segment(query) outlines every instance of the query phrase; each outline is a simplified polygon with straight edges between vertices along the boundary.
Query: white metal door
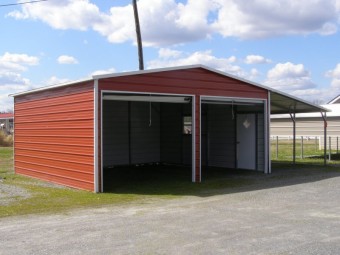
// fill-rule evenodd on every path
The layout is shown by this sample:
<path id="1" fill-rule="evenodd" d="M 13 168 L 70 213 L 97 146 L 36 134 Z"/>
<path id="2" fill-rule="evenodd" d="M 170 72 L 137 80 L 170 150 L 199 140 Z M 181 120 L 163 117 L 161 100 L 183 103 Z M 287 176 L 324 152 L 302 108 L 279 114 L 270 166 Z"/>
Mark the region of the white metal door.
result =
<path id="1" fill-rule="evenodd" d="M 255 114 L 238 114 L 237 117 L 237 168 L 244 169 L 256 170 L 256 119 Z"/>

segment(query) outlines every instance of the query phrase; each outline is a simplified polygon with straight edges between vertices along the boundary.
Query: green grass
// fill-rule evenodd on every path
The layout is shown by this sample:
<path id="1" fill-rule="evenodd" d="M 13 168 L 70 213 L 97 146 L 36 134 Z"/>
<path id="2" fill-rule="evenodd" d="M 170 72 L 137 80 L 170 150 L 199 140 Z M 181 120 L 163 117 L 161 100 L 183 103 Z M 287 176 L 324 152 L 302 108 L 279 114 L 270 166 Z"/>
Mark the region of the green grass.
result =
<path id="1" fill-rule="evenodd" d="M 227 175 L 220 179 L 220 173 L 218 173 L 209 180 L 199 184 L 192 183 L 190 176 L 183 175 L 167 176 L 172 169 L 168 169 L 163 173 L 152 173 L 147 177 L 143 171 L 140 177 L 132 180 L 121 179 L 117 182 L 113 183 L 113 187 L 109 193 L 101 193 L 97 194 L 90 192 L 54 185 L 35 179 L 19 175 L 14 174 L 13 169 L 13 149 L 9 147 L 0 147 L 0 178 L 1 180 L 0 184 L 11 185 L 17 188 L 21 188 L 30 195 L 28 198 L 18 197 L 6 205 L 0 205 L 0 217 L 42 213 L 54 213 L 67 212 L 68 210 L 80 208 L 99 207 L 105 205 L 120 205 L 130 203 L 143 203 L 150 201 L 164 199 L 172 199 L 188 195 L 203 196 L 216 194 L 216 190 L 230 189 L 250 184 L 250 181 L 242 178 L 236 179 Z"/>
<path id="2" fill-rule="evenodd" d="M 296 163 L 309 164 L 324 164 L 324 150 L 318 150 L 318 144 L 315 143 L 315 140 L 304 140 L 303 147 L 303 158 L 301 157 L 302 153 L 301 149 L 302 145 L 301 144 L 301 140 L 297 139 L 296 142 Z M 283 140 L 279 140 L 278 147 L 278 155 L 276 155 L 276 140 L 271 140 L 271 158 L 273 162 L 293 162 L 293 140 L 285 140 L 281 139 Z M 340 156 L 334 149 L 331 153 L 331 161 L 328 160 L 328 150 L 327 153 L 327 163 L 332 165 L 333 164 L 340 164 Z"/>
<path id="3" fill-rule="evenodd" d="M 13 173 L 13 148 L 11 147 L 0 147 L 0 174 L 5 173 Z"/>

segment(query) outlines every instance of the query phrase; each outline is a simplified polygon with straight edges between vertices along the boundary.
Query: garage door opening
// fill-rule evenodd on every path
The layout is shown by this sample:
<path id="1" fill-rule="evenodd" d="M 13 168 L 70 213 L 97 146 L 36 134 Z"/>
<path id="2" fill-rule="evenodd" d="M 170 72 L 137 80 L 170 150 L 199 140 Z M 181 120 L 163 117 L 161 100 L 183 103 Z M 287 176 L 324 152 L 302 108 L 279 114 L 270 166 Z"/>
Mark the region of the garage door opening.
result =
<path id="1" fill-rule="evenodd" d="M 201 110 L 202 129 L 201 134 L 201 151 L 202 173 L 202 179 L 208 178 L 215 173 L 217 169 L 228 171 L 235 169 L 264 171 L 265 167 L 265 122 L 264 118 L 265 108 L 264 100 L 256 100 L 220 98 L 220 99 L 206 97 L 202 99 Z"/>
<path id="2" fill-rule="evenodd" d="M 136 182 L 146 182 L 164 178 L 186 178 L 190 183 L 192 174 L 193 149 L 192 130 L 192 101 L 190 96 L 125 94 L 111 93 L 104 93 L 102 99 L 102 171 L 103 191 L 110 191 L 115 189 L 115 186 L 124 184 L 131 185 Z M 168 170 L 172 168 L 172 172 Z"/>

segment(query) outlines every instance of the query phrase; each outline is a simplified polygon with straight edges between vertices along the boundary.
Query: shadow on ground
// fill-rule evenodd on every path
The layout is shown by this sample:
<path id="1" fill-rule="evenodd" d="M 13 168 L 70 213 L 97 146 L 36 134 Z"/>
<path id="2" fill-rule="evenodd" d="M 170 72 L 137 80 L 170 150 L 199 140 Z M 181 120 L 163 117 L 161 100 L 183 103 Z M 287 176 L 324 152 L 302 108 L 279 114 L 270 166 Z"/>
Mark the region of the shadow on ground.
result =
<path id="1" fill-rule="evenodd" d="M 215 168 L 202 169 L 202 183 L 191 183 L 191 168 L 187 167 L 167 166 L 150 166 L 128 167 L 113 168 L 104 170 L 104 191 L 108 193 L 151 195 L 190 195 L 206 197 L 221 194 L 225 194 L 265 189 L 287 186 L 320 181 L 329 178 L 340 177 L 340 168 L 333 166 L 294 165 L 284 164 L 273 164 L 272 174 L 264 174 L 260 172 L 246 170 L 242 170 Z"/>

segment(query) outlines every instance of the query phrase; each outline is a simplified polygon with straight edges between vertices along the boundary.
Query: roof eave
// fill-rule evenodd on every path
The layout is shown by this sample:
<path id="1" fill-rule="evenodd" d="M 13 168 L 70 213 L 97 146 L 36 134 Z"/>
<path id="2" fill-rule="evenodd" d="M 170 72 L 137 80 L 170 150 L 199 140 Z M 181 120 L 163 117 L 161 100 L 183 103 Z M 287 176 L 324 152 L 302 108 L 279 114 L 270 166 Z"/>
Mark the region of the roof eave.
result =
<path id="1" fill-rule="evenodd" d="M 94 81 L 93 80 L 92 78 L 88 78 L 88 79 L 77 80 L 63 83 L 51 85 L 50 86 L 46 86 L 35 89 L 30 90 L 16 93 L 7 95 L 10 97 L 13 97 L 25 95 L 33 93 L 47 90 L 51 89 L 58 88 L 66 86 L 68 86 L 84 82 Z"/>

